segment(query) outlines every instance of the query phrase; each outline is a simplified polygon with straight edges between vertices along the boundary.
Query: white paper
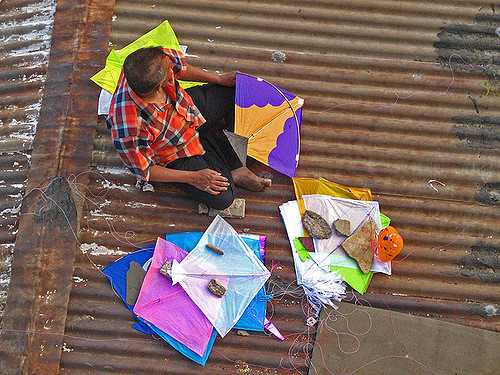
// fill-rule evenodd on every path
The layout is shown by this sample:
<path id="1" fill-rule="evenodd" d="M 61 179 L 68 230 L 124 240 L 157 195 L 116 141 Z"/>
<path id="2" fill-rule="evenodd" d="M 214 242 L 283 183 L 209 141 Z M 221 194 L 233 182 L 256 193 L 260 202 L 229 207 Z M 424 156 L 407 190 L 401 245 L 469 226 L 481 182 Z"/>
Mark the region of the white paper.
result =
<path id="1" fill-rule="evenodd" d="M 336 219 L 345 219 L 351 221 L 351 233 L 353 233 L 363 225 L 369 217 L 373 220 L 376 225 L 376 232 L 379 233 L 382 227 L 378 202 L 372 201 L 362 201 L 349 199 L 337 198 L 325 195 L 303 195 L 304 204 L 306 209 L 316 212 L 326 220 L 331 226 Z M 327 239 L 314 239 L 314 243 L 317 253 L 314 254 L 313 258 L 318 265 L 323 268 L 332 265 L 346 267 L 355 269 L 359 268 L 356 261 L 347 255 L 340 245 L 345 241 L 346 237 L 338 234 L 334 231 L 331 237 Z M 374 255 L 371 271 L 383 273 L 391 275 L 391 262 L 382 262 Z"/>
<path id="2" fill-rule="evenodd" d="M 98 115 L 108 115 L 110 106 L 112 99 L 113 95 L 106 90 L 102 89 L 101 90 L 98 102 Z"/>

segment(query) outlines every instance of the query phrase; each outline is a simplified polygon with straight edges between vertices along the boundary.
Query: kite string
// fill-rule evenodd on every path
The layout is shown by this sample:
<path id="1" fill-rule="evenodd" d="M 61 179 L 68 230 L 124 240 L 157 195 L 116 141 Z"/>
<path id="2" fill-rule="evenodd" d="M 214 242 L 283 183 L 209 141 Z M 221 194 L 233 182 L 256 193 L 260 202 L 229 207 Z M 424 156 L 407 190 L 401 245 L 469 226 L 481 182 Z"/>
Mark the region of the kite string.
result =
<path id="1" fill-rule="evenodd" d="M 313 330 L 312 327 L 308 327 L 302 332 L 292 334 L 285 336 L 288 338 L 294 338 L 288 352 L 288 366 L 284 366 L 282 357 L 279 367 L 271 367 L 232 359 L 216 348 L 213 350 L 226 360 L 237 365 L 242 365 L 246 366 L 245 371 L 251 366 L 255 368 L 270 369 L 293 369 L 296 374 L 303 374 L 302 370 L 298 368 L 297 357 L 303 355 L 303 367 L 310 367 L 317 368 L 311 357 L 311 353 L 313 349 L 318 352 L 322 362 L 322 369 L 326 369 L 326 373 L 334 375 L 335 373 L 327 366 L 324 349 L 320 343 L 316 341 L 313 346 L 312 341 L 313 336 L 322 328 L 329 328 L 328 330 L 339 336 L 343 335 L 352 336 L 359 342 L 355 335 L 366 335 L 372 330 L 371 313 L 365 312 L 369 320 L 369 328 L 364 332 L 355 333 L 349 326 L 349 317 L 359 310 L 356 309 L 349 313 L 341 313 L 337 311 L 331 310 L 319 321 L 317 330 Z M 136 338 L 108 338 L 102 339 L 92 338 L 64 333 L 53 333 L 40 331 L 26 330 L 5 329 L 4 332 L 28 334 L 30 335 L 53 336 L 85 341 L 100 342 L 120 341 L 144 343 L 146 339 Z M 429 370 L 433 374 L 437 373 L 424 363 L 412 357 L 408 354 L 404 355 L 390 354 L 378 357 L 345 374 L 350 375 L 354 375 L 363 369 L 378 362 L 390 359 L 400 359 L 412 361 L 420 366 Z M 346 319 L 346 326 L 347 332 L 341 332 L 330 327 L 329 322 L 335 322 L 340 318 Z M 354 351 L 345 351 L 342 347 L 339 337 L 337 337 L 337 344 L 340 352 L 346 354 L 353 354 L 359 351 L 360 345 Z M 355 306 L 360 304 L 361 299 L 352 293 L 352 297 Z M 391 320 L 392 330 L 395 336 L 398 336 L 394 324 L 393 318 L 391 314 Z M 303 338 L 307 338 L 305 344 Z M 63 345 L 68 344 L 64 341 Z"/>
<path id="2" fill-rule="evenodd" d="M 456 80 L 455 75 L 455 71 L 453 68 L 453 59 L 457 60 L 460 59 L 463 65 L 466 65 L 470 67 L 474 67 L 474 65 L 467 62 L 461 55 L 457 53 L 453 53 L 448 57 L 447 65 L 450 71 L 451 77 L 450 82 L 444 92 L 435 95 L 435 97 L 440 97 L 448 94 L 450 90 L 454 84 Z M 408 99 L 414 96 L 416 94 L 412 93 L 406 96 L 401 96 L 397 90 L 393 90 L 393 93 L 396 98 L 394 102 L 379 106 L 374 109 L 381 109 L 395 106 L 402 100 Z M 347 102 L 328 107 L 325 112 L 329 112 L 336 108 L 345 107 L 355 105 L 363 105 L 367 102 L 357 100 L 354 100 Z M 483 71 L 485 70 L 483 67 Z"/>
<path id="3" fill-rule="evenodd" d="M 355 308 L 351 313 L 341 313 L 338 311 L 332 311 L 328 313 L 326 317 L 320 322 L 320 326 L 323 325 L 330 328 L 328 332 L 333 332 L 337 337 L 337 342 L 339 351 L 344 354 L 356 354 L 361 348 L 361 342 L 357 336 L 363 336 L 368 334 L 373 328 L 372 318 L 369 311 L 360 310 Z M 354 375 L 363 369 L 376 363 L 390 359 L 401 359 L 410 361 L 428 370 L 433 374 L 437 374 L 431 367 L 420 361 L 410 356 L 409 352 L 404 342 L 399 339 L 399 342 L 404 348 L 405 355 L 391 354 L 383 355 L 367 362 L 351 371 L 344 374 L 349 375 Z M 369 324 L 368 329 L 364 332 L 353 332 L 349 325 L 349 316 L 353 315 L 356 311 L 361 311 L 365 313 L 369 320 Z M 340 345 L 340 335 L 350 335 L 359 344 L 356 349 L 350 352 L 345 352 Z M 315 347 L 315 353 L 317 353 L 322 362 L 316 361 L 316 364 L 321 363 L 321 370 L 326 370 L 326 373 L 333 375 L 337 373 L 328 368 L 325 358 L 325 354 L 322 345 L 316 340 Z M 339 317 L 345 319 L 347 332 L 340 332 L 332 328 L 328 324 L 328 320 L 337 321 Z M 352 294 L 352 298 L 354 301 L 354 306 L 366 306 L 371 307 L 370 303 L 365 300 L 357 297 L 356 295 Z M 391 327 L 395 338 L 398 339 L 399 334 L 396 329 L 394 322 L 393 316 L 391 313 L 390 316 Z M 313 362 L 309 364 L 314 368 L 317 368 Z M 358 303 L 363 300 L 363 304 Z M 332 314 L 336 315 L 332 319 Z"/>
<path id="4" fill-rule="evenodd" d="M 361 341 L 359 337 L 368 335 L 373 330 L 373 322 L 370 312 L 354 308 L 353 312 L 345 313 L 332 309 L 324 313 L 318 322 L 317 329 L 312 333 L 320 334 L 321 330 L 326 330 L 336 335 L 337 339 L 336 344 L 339 352 L 345 355 L 351 355 L 357 353 L 361 348 Z M 311 357 L 310 343 L 303 345 L 304 361 L 304 366 L 317 369 L 317 365 L 321 364 L 320 370 L 327 371 L 324 373 L 334 375 L 338 373 L 328 367 L 326 359 L 326 354 L 320 341 L 316 340 L 314 344 L 314 354 L 317 359 L 314 363 Z M 365 368 L 381 361 L 392 359 L 401 359 L 413 362 L 433 374 L 437 374 L 434 370 L 424 363 L 410 356 L 406 347 L 405 343 L 399 340 L 405 349 L 406 355 L 392 354 L 383 355 L 365 363 L 359 367 L 349 372 L 344 373 L 347 375 L 353 375 Z M 350 326 L 350 318 L 354 319 L 355 312 L 362 312 L 368 318 L 368 325 L 367 329 L 356 333 Z M 299 374 L 300 372 L 295 365 L 298 351 L 300 351 L 299 346 L 298 339 L 295 339 L 289 351 L 289 363 Z M 366 306 L 371 307 L 370 303 L 364 299 L 358 297 L 352 292 L 350 300 L 354 306 Z M 345 350 L 341 340 L 341 336 L 350 337 L 353 341 L 353 350 Z M 332 327 L 332 323 L 336 322 L 340 319 L 345 320 L 346 329 L 345 333 Z M 397 338 L 399 335 L 395 327 L 393 317 L 391 313 L 390 317 L 393 334 Z M 295 335 L 310 335 L 310 332 L 307 328 L 305 331 Z"/>
<path id="5" fill-rule="evenodd" d="M 87 252 L 81 248 L 82 243 L 72 226 L 67 214 L 57 201 L 46 194 L 46 191 L 53 182 L 61 179 L 65 179 L 73 193 L 80 197 L 85 205 L 89 202 L 95 205 L 99 210 L 102 206 L 86 196 L 79 190 L 76 182 L 79 177 L 84 174 L 95 174 L 107 181 L 107 179 L 101 174 L 92 170 L 88 170 L 79 173 L 79 174 L 66 177 L 57 176 L 52 179 L 44 186 L 32 188 L 25 194 L 24 199 L 35 192 L 39 192 L 44 202 L 50 201 L 62 214 L 69 228 L 79 247 L 80 253 L 84 255 L 94 269 L 98 271 L 101 275 L 106 276 L 102 271 L 100 266 L 95 263 Z M 107 217 L 103 217 L 108 227 L 111 235 L 119 242 L 123 244 L 130 245 L 136 248 L 141 248 L 127 239 L 128 235 L 130 232 L 134 238 L 135 234 L 132 230 L 126 232 L 125 242 L 121 239 L 113 225 Z M 45 205 L 41 205 L 38 211 L 24 213 L 21 215 L 30 215 L 41 216 Z M 112 291 L 118 296 L 114 290 Z"/>
<path id="6" fill-rule="evenodd" d="M 70 179 L 65 177 L 57 176 L 50 180 L 47 185 L 40 187 L 36 187 L 31 189 L 24 195 L 23 200 L 27 197 L 35 192 L 39 192 L 44 202 L 50 201 L 62 214 L 69 228 L 77 243 L 77 244 L 81 244 L 78 236 L 72 226 L 67 214 L 57 201 L 46 194 L 46 191 L 53 182 L 62 178 L 67 181 L 72 191 L 75 187 Z M 22 330 L 8 329 L 4 327 L 0 327 L 0 332 L 21 333 L 29 335 L 46 335 L 59 336 L 100 342 L 103 341 L 113 341 L 130 340 L 128 339 L 95 339 L 79 336 L 69 335 L 65 333 L 55 333 L 43 331 L 31 330 Z M 90 257 L 86 252 L 82 251 L 80 246 L 80 252 L 86 257 L 89 262 L 98 272 L 104 276 L 106 276 L 99 267 Z M 41 216 L 45 205 L 41 205 L 38 211 L 23 213 L 25 215 L 30 215 Z M 82 197 L 85 201 L 87 200 L 95 204 L 93 201 L 81 195 L 81 194 L 76 187 L 76 194 Z M 113 289 L 114 294 L 119 297 L 115 290 Z M 86 173 L 94 173 L 96 172 L 90 171 Z M 87 172 L 81 172 L 78 176 Z M 111 230 L 115 229 L 110 227 Z"/>

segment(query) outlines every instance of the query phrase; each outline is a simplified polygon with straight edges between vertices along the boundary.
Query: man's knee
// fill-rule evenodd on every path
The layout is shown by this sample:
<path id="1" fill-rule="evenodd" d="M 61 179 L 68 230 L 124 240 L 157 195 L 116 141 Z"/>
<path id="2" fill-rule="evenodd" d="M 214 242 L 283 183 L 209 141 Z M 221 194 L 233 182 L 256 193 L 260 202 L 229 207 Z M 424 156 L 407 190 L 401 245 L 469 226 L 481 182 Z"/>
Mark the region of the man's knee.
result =
<path id="1" fill-rule="evenodd" d="M 228 191 L 212 197 L 208 203 L 207 201 L 207 205 L 212 208 L 218 210 L 223 210 L 227 208 L 232 204 L 234 200 L 234 196 L 232 192 L 229 190 Z"/>

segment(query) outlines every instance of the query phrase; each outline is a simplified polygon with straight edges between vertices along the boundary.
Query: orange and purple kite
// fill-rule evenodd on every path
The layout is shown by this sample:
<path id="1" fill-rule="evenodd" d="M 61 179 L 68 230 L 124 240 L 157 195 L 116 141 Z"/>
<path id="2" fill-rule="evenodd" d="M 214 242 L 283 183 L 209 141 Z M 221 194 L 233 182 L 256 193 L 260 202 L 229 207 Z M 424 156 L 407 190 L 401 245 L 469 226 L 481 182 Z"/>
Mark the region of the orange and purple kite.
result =
<path id="1" fill-rule="evenodd" d="M 302 113 L 303 99 L 261 78 L 238 72 L 236 76 L 235 119 L 235 133 L 246 138 L 248 143 L 247 148 L 247 155 L 290 177 L 295 176 L 300 152 L 300 127 L 302 119 Z"/>

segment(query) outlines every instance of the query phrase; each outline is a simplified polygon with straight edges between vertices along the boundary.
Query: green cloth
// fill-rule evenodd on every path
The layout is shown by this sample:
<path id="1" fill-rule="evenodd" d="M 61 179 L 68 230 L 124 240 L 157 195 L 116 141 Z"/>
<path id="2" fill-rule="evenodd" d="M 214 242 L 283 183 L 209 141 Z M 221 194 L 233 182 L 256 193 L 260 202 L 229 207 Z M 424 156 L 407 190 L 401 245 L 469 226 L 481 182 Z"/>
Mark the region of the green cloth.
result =
<path id="1" fill-rule="evenodd" d="M 123 64 L 127 56 L 138 49 L 148 47 L 163 47 L 177 50 L 181 50 L 178 40 L 169 22 L 165 20 L 159 25 L 153 29 L 125 47 L 119 50 L 112 50 L 107 57 L 105 67 L 89 79 L 110 93 L 114 93 L 119 80 Z M 183 89 L 204 84 L 199 82 L 178 81 Z"/>

